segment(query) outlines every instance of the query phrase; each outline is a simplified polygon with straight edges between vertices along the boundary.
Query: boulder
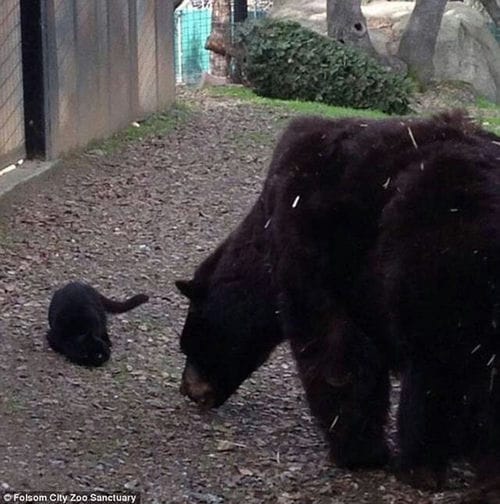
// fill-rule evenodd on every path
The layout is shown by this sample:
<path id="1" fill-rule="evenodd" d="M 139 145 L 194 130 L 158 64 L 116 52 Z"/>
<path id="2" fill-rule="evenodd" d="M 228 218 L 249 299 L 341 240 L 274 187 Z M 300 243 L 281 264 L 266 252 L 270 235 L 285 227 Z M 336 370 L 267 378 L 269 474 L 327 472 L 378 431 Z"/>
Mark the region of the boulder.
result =
<path id="1" fill-rule="evenodd" d="M 439 81 L 462 81 L 471 84 L 478 93 L 500 104 L 500 47 L 488 27 L 488 18 L 476 10 L 460 2 L 449 2 L 443 19 L 434 57 L 435 79 Z M 362 7 L 369 29 L 373 44 L 379 53 L 392 58 L 396 53 L 401 35 L 407 23 L 414 5 L 413 2 L 378 0 Z M 294 20 L 320 33 L 326 34 L 326 0 L 283 0 L 274 4 L 271 16 L 281 18 Z"/>

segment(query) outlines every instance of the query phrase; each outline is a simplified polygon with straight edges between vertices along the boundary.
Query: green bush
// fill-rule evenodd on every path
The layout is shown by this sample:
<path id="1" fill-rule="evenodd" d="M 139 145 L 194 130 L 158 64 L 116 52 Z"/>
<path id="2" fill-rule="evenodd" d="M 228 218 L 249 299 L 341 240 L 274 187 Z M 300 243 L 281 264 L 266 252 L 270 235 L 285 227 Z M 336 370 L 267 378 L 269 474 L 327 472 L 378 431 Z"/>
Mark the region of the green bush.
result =
<path id="1" fill-rule="evenodd" d="M 412 86 L 409 80 L 402 76 L 387 71 L 374 60 L 361 52 L 303 27 L 295 22 L 266 19 L 244 23 L 235 34 L 235 53 L 244 82 L 261 96 L 284 99 L 293 99 L 323 102 L 329 104 L 363 109 L 367 108 L 380 110 L 389 113 L 401 114 L 408 111 L 408 104 Z"/>

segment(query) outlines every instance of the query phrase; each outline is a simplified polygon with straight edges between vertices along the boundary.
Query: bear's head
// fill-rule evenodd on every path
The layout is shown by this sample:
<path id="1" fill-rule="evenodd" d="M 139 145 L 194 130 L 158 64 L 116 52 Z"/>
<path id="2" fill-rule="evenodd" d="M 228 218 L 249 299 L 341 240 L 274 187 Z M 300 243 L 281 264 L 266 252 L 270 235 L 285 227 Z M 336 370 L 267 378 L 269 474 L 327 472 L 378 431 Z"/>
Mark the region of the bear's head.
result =
<path id="1" fill-rule="evenodd" d="M 254 278 L 212 279 L 209 284 L 205 284 L 196 279 L 176 282 L 178 290 L 190 300 L 189 310 L 180 339 L 181 350 L 187 357 L 181 385 L 181 393 L 188 396 L 200 406 L 207 409 L 220 406 L 235 392 L 242 382 L 266 360 L 273 349 L 283 340 L 282 333 L 277 316 L 272 292 L 268 285 L 259 284 L 258 275 Z"/>

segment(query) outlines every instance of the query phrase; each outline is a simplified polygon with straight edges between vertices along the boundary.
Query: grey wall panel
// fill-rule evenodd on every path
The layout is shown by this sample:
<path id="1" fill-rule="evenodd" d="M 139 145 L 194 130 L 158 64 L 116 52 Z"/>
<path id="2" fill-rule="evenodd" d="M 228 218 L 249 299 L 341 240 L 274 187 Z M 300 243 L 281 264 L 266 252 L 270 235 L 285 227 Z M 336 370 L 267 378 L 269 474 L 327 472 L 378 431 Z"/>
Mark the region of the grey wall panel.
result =
<path id="1" fill-rule="evenodd" d="M 145 2 L 141 0 L 137 0 L 136 4 L 137 8 L 138 62 L 138 89 L 140 113 L 146 113 L 156 110 L 158 101 L 157 98 L 157 55 L 156 40 L 155 17 L 155 2 L 151 1 Z"/>
<path id="2" fill-rule="evenodd" d="M 49 73 L 53 71 L 57 73 L 57 88 L 54 92 L 54 98 L 57 102 L 58 114 L 55 118 L 56 122 L 53 129 L 55 150 L 60 151 L 69 149 L 79 145 L 78 126 L 78 107 L 77 68 L 77 58 L 75 24 L 76 13 L 74 0 L 54 0 L 54 16 L 53 23 L 50 28 L 54 31 L 56 48 L 55 65 L 49 69 Z"/>
<path id="3" fill-rule="evenodd" d="M 170 105 L 173 101 L 175 90 L 174 46 L 174 39 L 173 35 L 174 25 L 174 15 L 173 2 L 162 0 L 156 0 L 156 22 L 157 44 L 157 61 L 158 83 L 158 108 L 164 108 Z"/>
<path id="4" fill-rule="evenodd" d="M 137 78 L 131 71 L 131 64 L 129 26 L 129 9 L 127 0 L 107 0 L 108 12 L 109 70 L 110 116 L 110 126 L 114 129 L 126 126 L 131 119 L 130 108 L 131 97 L 130 84 L 131 79 Z"/>
<path id="5" fill-rule="evenodd" d="M 167 0 L 44 0 L 43 8 L 45 51 L 44 60 L 47 71 L 46 86 L 49 157 L 55 157 L 73 148 L 83 146 L 92 139 L 105 137 L 128 125 L 131 121 L 163 108 L 173 101 L 173 36 L 172 3 Z"/>
<path id="6" fill-rule="evenodd" d="M 99 67 L 97 27 L 95 0 L 75 0 L 75 13 L 76 53 L 78 109 L 77 128 L 79 145 L 83 145 L 92 139 L 97 137 L 97 131 L 96 124 L 100 122 L 102 116 L 108 114 L 99 109 Z M 105 131 L 104 127 L 99 129 Z"/>
<path id="7" fill-rule="evenodd" d="M 101 138 L 113 131 L 109 123 L 110 110 L 109 75 L 110 77 L 109 64 L 108 16 L 106 2 L 99 0 L 95 0 L 96 22 L 95 31 L 95 37 L 97 45 L 96 77 L 97 95 L 95 101 L 98 107 L 98 114 L 95 120 L 95 138 Z"/>
<path id="8" fill-rule="evenodd" d="M 4 166 L 25 156 L 24 127 L 23 102 L 22 71 L 21 36 L 20 11 L 19 0 L 2 0 L 2 5 L 0 11 L 0 169 Z"/>

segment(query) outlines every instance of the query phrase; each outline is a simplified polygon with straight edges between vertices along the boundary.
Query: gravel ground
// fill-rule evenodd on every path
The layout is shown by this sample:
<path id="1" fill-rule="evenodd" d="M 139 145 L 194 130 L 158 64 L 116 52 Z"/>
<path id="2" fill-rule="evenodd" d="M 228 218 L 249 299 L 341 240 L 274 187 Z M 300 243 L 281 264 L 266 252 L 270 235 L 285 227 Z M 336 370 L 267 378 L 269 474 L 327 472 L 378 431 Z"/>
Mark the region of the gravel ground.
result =
<path id="1" fill-rule="evenodd" d="M 291 113 L 198 94 L 191 96 L 193 114 L 169 134 L 125 145 L 118 152 L 103 155 L 98 151 L 67 158 L 50 178 L 37 181 L 0 208 L 0 401 L 0 484 L 2 489 L 59 491 L 138 490 L 146 503 L 436 503 L 455 502 L 470 480 L 470 472 L 455 467 L 447 492 L 436 494 L 420 492 L 399 483 L 385 471 L 349 473 L 327 465 L 325 444 L 310 417 L 290 355 L 284 346 L 220 410 L 202 414 L 178 393 L 183 360 L 177 348 L 187 304 L 174 289 L 173 280 L 189 276 L 195 267 L 240 220 L 259 193 L 275 139 Z M 72 365 L 48 349 L 44 339 L 48 303 L 52 291 L 64 281 L 82 278 L 111 296 L 125 296 L 142 290 L 152 294 L 151 302 L 127 314 L 114 317 L 109 331 L 114 342 L 112 359 L 103 368 L 91 370 Z"/>

